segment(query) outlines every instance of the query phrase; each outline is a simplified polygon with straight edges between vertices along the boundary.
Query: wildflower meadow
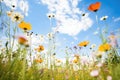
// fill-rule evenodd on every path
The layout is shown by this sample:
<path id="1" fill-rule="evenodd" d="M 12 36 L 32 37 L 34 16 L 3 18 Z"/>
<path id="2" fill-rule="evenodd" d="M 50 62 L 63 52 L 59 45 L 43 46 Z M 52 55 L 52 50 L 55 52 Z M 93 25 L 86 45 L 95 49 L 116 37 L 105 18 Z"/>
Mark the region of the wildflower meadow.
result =
<path id="1" fill-rule="evenodd" d="M 112 7 L 106 6 L 105 1 L 95 0 L 88 2 L 84 0 L 0 0 L 0 80 L 120 80 L 120 29 L 119 25 L 120 21 L 120 17 L 116 19 L 110 15 L 109 9 L 112 9 Z M 110 13 L 115 15 L 112 12 Z M 120 13 L 116 14 L 117 15 Z"/>

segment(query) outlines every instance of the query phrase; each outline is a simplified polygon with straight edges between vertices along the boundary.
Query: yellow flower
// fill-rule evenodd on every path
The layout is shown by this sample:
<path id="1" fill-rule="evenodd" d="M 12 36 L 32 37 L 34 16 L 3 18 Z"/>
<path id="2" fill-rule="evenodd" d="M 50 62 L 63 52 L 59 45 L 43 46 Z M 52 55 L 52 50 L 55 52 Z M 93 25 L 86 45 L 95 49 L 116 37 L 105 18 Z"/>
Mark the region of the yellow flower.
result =
<path id="1" fill-rule="evenodd" d="M 97 51 L 96 55 L 95 53 L 96 57 L 101 58 L 102 58 L 102 57 L 104 53 L 105 52 Z"/>
<path id="2" fill-rule="evenodd" d="M 40 52 L 44 50 L 44 46 L 43 45 L 39 45 L 39 47 L 35 49 L 36 51 Z"/>
<path id="3" fill-rule="evenodd" d="M 77 54 L 75 54 L 74 57 L 79 60 L 80 58 L 81 57 Z"/>
<path id="4" fill-rule="evenodd" d="M 105 52 L 111 49 L 111 45 L 107 43 L 105 44 L 103 44 L 99 46 L 99 51 L 104 52 Z"/>
<path id="5" fill-rule="evenodd" d="M 84 42 L 80 42 L 78 45 L 78 46 L 83 47 L 83 46 L 86 47 L 89 43 L 89 41 L 82 41 Z"/>
<path id="6" fill-rule="evenodd" d="M 78 63 L 79 61 L 79 59 L 78 59 L 75 57 L 74 56 L 73 63 Z"/>
<path id="7" fill-rule="evenodd" d="M 103 44 L 99 46 L 99 51 L 104 51 L 104 45 Z"/>
<path id="8" fill-rule="evenodd" d="M 40 59 L 36 59 L 36 62 L 41 63 L 43 62 L 43 59 L 41 57 Z"/>
<path id="9" fill-rule="evenodd" d="M 31 24 L 23 21 L 18 25 L 19 27 L 20 28 L 26 31 L 27 30 L 31 30 L 32 29 Z"/>
<path id="10" fill-rule="evenodd" d="M 62 61 L 59 59 L 57 59 L 57 63 L 60 63 Z"/>

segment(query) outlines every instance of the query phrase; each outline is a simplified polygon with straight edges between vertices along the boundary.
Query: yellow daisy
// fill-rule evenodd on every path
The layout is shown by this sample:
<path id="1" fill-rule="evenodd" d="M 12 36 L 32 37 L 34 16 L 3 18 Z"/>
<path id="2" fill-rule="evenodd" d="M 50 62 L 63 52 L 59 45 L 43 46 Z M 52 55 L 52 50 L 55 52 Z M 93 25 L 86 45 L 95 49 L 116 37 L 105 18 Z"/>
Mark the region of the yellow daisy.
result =
<path id="1" fill-rule="evenodd" d="M 89 41 L 82 41 L 84 42 L 80 42 L 78 45 L 78 46 L 83 47 L 83 46 L 86 47 L 89 43 Z"/>
<path id="2" fill-rule="evenodd" d="M 105 44 L 103 44 L 99 46 L 99 51 L 104 52 L 105 52 L 111 49 L 111 45 L 107 43 Z"/>
<path id="3" fill-rule="evenodd" d="M 74 56 L 73 63 L 78 63 L 79 61 L 79 59 L 78 59 L 75 57 Z"/>
<path id="4" fill-rule="evenodd" d="M 19 23 L 18 27 L 19 25 L 19 29 L 20 28 L 26 31 L 29 30 L 33 29 L 32 28 L 30 23 L 22 21 L 23 22 Z"/>

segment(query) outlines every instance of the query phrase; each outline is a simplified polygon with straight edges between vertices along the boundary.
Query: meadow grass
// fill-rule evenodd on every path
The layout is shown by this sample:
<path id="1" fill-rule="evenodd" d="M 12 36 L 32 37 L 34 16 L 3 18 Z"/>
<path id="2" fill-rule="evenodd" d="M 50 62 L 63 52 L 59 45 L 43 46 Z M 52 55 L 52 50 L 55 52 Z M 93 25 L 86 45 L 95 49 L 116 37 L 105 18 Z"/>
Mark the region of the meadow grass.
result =
<path id="1" fill-rule="evenodd" d="M 73 48 L 66 47 L 65 51 L 64 51 L 66 56 L 65 60 L 61 60 L 56 57 L 57 53 L 56 48 L 56 36 L 57 32 L 52 32 L 47 34 L 49 35 L 45 36 L 40 36 L 41 38 L 46 37 L 47 39 L 47 44 L 45 47 L 42 43 L 37 45 L 37 47 L 32 48 L 32 36 L 35 35 L 34 33 L 29 31 L 33 28 L 29 22 L 24 21 L 23 17 L 25 17 L 20 13 L 18 12 L 13 10 L 9 10 L 2 2 L 0 2 L 0 6 L 2 5 L 1 9 L 0 10 L 0 14 L 1 18 L 6 19 L 1 21 L 0 22 L 6 24 L 1 26 L 2 27 L 8 26 L 7 27 L 6 31 L 3 32 L 6 33 L 2 36 L 8 39 L 4 40 L 1 40 L 0 43 L 0 80 L 120 80 L 120 56 L 119 43 L 116 42 L 118 38 L 117 39 L 115 34 L 111 34 L 108 40 L 108 33 L 110 32 L 106 32 L 102 30 L 100 30 L 98 37 L 100 37 L 101 43 L 101 44 L 97 46 L 95 45 L 91 45 L 90 50 L 86 49 L 90 42 L 88 41 L 83 41 L 79 43 Z M 23 36 L 15 36 L 21 31 L 22 35 Z M 85 53 L 86 51 L 93 51 L 89 53 L 89 56 Z M 88 9 L 94 12 L 96 12 L 96 10 Z M 51 23 L 51 14 L 49 17 Z M 94 47 L 98 47 L 98 49 L 93 49 Z M 45 51 L 47 46 L 47 50 L 48 51 L 44 52 L 44 49 Z M 71 54 L 74 54 L 73 55 L 71 60 Z M 76 52 L 72 53 L 72 50 Z M 42 42 L 42 39 L 39 41 Z M 35 37 L 38 36 L 37 34 Z M 104 20 L 106 20 L 105 17 Z M 99 4 L 101 3 L 96 3 Z M 93 53 L 95 54 L 90 54 Z M 90 56 L 93 55 L 95 56 Z"/>

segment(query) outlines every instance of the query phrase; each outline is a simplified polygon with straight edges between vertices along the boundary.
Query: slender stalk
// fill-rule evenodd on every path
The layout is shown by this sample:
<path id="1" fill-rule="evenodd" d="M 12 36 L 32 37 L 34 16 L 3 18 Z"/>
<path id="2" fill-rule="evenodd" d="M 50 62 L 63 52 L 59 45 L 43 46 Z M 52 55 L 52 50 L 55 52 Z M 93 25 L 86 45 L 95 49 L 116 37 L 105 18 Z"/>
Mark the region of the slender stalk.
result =
<path id="1" fill-rule="evenodd" d="M 13 29 L 13 36 L 12 47 L 12 51 L 14 47 L 14 45 L 15 37 L 17 28 L 15 24 L 15 27 Z"/>
<path id="2" fill-rule="evenodd" d="M 29 52 L 31 64 L 32 64 L 32 36 L 31 38 L 32 34 L 32 33 L 29 34 L 27 33 L 26 33 L 28 37 L 29 35 L 29 43 L 30 41 L 29 46 L 30 44 L 29 48 L 30 52 Z"/>
<path id="3" fill-rule="evenodd" d="M 10 52 L 11 56 L 11 61 L 12 59 L 12 52 L 14 47 L 15 39 L 15 38 L 17 27 L 15 23 L 15 27 L 13 29 L 13 39 L 11 47 L 11 54 Z"/>

